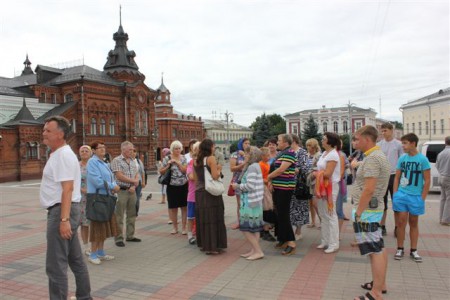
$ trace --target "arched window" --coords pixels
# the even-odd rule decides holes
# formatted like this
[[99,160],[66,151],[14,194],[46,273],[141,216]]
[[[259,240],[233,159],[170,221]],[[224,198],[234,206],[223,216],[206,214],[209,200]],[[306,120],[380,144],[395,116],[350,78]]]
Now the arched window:
[[73,100],[73,94],[69,93],[64,96],[65,102],[72,102]]
[[323,122],[323,132],[327,132],[327,122]]
[[76,120],[74,119],[72,119],[71,125],[71,129],[73,133],[76,133]]
[[135,111],[135,132],[138,136],[139,135],[141,134],[140,121],[140,113],[139,111]]
[[347,121],[343,121],[343,129],[344,133],[348,133],[348,122]]
[[91,121],[91,129],[90,131],[92,135],[96,135],[97,133],[97,122],[95,118],[92,118]]
[[338,122],[336,121],[334,121],[333,126],[334,132],[337,133],[338,133]]
[[105,135],[106,133],[106,122],[104,118],[101,118],[100,123],[100,135]]
[[148,114],[146,110],[143,110],[141,114],[142,124],[142,133],[143,135],[147,135],[148,133]]
[[109,126],[109,134],[111,135],[115,135],[115,121],[112,119],[110,119]]
[[27,159],[31,160],[32,159],[39,159],[39,143],[37,142],[28,142],[26,143],[27,149]]

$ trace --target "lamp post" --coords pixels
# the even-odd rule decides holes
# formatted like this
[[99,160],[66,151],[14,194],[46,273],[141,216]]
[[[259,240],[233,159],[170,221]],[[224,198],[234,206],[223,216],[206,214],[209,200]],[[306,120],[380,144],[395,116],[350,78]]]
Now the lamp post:
[[226,113],[224,113],[226,120],[226,133],[227,135],[226,146],[228,154],[229,156],[230,152],[230,147],[229,130],[229,122],[233,122],[232,117],[234,116],[233,113],[230,112],[229,113],[227,109]]
[[353,105],[354,106],[355,104],[350,102],[350,100],[349,100],[347,105],[348,107],[348,114],[349,128],[347,128],[347,129],[349,133],[349,155],[353,154],[352,153],[352,144],[351,146],[352,134],[353,127],[352,118],[351,114],[352,116],[351,110]]

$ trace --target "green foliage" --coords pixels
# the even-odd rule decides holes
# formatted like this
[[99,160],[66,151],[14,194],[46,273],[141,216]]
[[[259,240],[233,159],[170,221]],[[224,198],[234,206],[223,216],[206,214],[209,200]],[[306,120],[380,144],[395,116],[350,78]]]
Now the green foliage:
[[394,129],[403,129],[403,124],[397,121],[393,121],[391,122],[394,127]]
[[266,115],[265,113],[262,115],[257,117],[254,122],[250,126],[250,128],[253,129],[253,140],[256,144],[256,146],[261,147],[267,139],[278,135],[286,132],[286,123],[284,119],[283,119],[281,115],[276,114]]
[[349,147],[349,143],[351,142],[350,136],[347,134],[344,134],[340,135],[340,138],[343,142],[342,151],[346,153],[347,156],[349,156],[350,151]]
[[319,133],[319,129],[318,125],[314,120],[314,119],[311,113],[303,129],[301,136],[303,144],[305,145],[307,140],[311,138],[316,138],[321,146],[322,135],[323,134]]

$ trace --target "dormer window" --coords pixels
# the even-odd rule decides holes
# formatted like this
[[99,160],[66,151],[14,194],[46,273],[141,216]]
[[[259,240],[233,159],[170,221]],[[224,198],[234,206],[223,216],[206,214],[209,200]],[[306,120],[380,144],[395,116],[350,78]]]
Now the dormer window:
[[66,103],[68,102],[72,102],[73,100],[73,94],[69,93],[65,95],[64,98]]

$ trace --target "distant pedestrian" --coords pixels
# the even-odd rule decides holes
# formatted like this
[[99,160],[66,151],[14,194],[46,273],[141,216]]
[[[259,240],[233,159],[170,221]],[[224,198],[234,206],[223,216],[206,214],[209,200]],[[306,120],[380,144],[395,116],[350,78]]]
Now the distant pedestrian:
[[[308,154],[307,159],[308,159],[308,163],[311,167],[309,176],[312,171],[317,169],[317,163],[321,155],[321,153],[318,141],[314,138],[306,140],[306,145]],[[316,219],[315,220],[316,214],[319,218],[320,223],[320,217],[318,216],[317,203],[317,199],[315,196],[314,189],[315,185],[311,184],[309,186],[312,197],[309,202],[309,208],[311,216],[311,221],[309,225],[306,226],[309,228],[315,227]],[[319,222],[318,229],[321,227]]]
[[186,174],[188,179],[188,185],[187,208],[187,235],[189,244],[196,244],[195,231],[195,199],[196,181],[196,177],[194,167],[194,162],[197,157],[199,149],[200,142],[196,141],[192,146],[191,159],[187,166]]
[[419,232],[419,216],[425,214],[425,200],[428,194],[430,183],[430,164],[426,156],[418,152],[417,147],[419,139],[414,133],[408,133],[401,138],[403,148],[405,155],[401,156],[398,162],[394,183],[394,188],[393,205],[394,211],[398,212],[397,235],[397,250],[394,259],[401,260],[404,256],[404,245],[406,224],[409,224],[410,230],[410,241],[411,245],[410,258],[417,262],[422,262],[422,257],[418,254],[417,247]]
[[40,190],[40,204],[47,209],[47,240],[46,271],[49,281],[49,299],[54,300],[68,299],[68,283],[67,270],[69,265],[75,277],[77,299],[92,299],[89,274],[81,250],[77,229],[80,223],[81,177],[80,166],[76,156],[66,141],[71,126],[68,120],[60,116],[54,116],[45,120],[43,132],[43,143],[49,147],[51,151],[50,156],[44,168]]
[[88,243],[89,241],[89,230],[90,220],[88,220],[86,216],[87,188],[87,168],[86,168],[88,161],[92,156],[92,152],[91,147],[87,145],[82,145],[79,150],[80,160],[81,182],[81,199],[80,203],[81,211],[81,216],[80,231],[84,249],[84,253],[89,256],[90,252],[90,248]]
[[444,150],[438,154],[436,162],[436,167],[440,176],[439,177],[439,183],[441,187],[441,192],[440,209],[439,218],[440,224],[450,226],[450,136],[447,136],[445,139],[446,146]]
[[[403,154],[402,143],[398,140],[394,138],[394,126],[390,123],[383,123],[381,126],[381,132],[383,136],[383,140],[380,141],[376,144],[381,147],[381,149],[386,156],[391,166],[391,173],[388,186],[384,198],[384,211],[383,218],[381,222],[383,236],[385,236],[387,233],[385,225],[388,207],[388,196],[389,192],[392,200],[393,196],[393,189],[394,181],[396,170],[397,163],[399,159]],[[398,218],[398,214],[394,209],[394,219],[395,221],[394,236],[396,236],[397,224]]]

